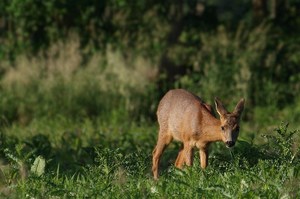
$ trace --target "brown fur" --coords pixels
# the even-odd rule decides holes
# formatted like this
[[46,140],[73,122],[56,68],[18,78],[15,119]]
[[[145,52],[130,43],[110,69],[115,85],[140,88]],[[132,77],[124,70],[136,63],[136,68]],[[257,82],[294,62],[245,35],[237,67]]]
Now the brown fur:
[[159,130],[157,144],[153,151],[153,164],[152,169],[155,180],[158,178],[158,167],[160,158],[165,148],[172,140],[176,140],[182,142],[183,146],[179,152],[175,165],[178,168],[182,168],[184,164],[191,167],[193,159],[193,148],[197,147],[200,152],[201,167],[206,169],[208,162],[208,147],[210,143],[218,141],[224,141],[229,147],[233,146],[238,136],[239,124],[240,117],[244,106],[244,99],[241,99],[232,113],[228,112],[217,98],[215,99],[216,109],[220,117],[220,121],[213,116],[211,106],[205,103],[197,96],[189,92],[182,89],[174,89],[176,90],[171,90],[163,97],[158,106],[157,115],[159,126]]

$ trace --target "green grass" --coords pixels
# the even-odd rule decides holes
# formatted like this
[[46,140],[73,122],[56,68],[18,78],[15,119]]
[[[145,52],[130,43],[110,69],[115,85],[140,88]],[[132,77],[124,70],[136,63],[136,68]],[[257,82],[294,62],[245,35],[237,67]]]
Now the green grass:
[[[213,144],[210,150],[209,167],[205,170],[200,169],[198,153],[195,153],[195,159],[193,167],[186,168],[182,170],[175,169],[173,164],[178,151],[178,144],[171,144],[163,155],[161,166],[161,175],[158,181],[152,180],[151,167],[151,153],[156,141],[156,126],[151,125],[139,126],[135,124],[125,123],[119,126],[111,126],[95,121],[84,121],[76,123],[59,118],[53,121],[42,120],[33,122],[28,127],[16,126],[2,128],[1,154],[3,155],[0,173],[1,177],[0,186],[2,197],[23,198],[178,198],[282,198],[295,198],[300,196],[299,186],[300,176],[299,146],[295,141],[298,131],[292,131],[288,129],[288,125],[283,124],[260,139],[265,139],[262,144],[256,145],[247,141],[240,141],[232,151],[226,149],[222,143]],[[45,166],[42,164],[38,165],[37,160],[41,160],[41,156],[45,161]],[[36,169],[33,165],[41,167]]]
[[[253,104],[247,96],[246,105],[239,141],[233,150],[228,150],[223,143],[214,143],[210,149],[209,167],[205,170],[200,169],[198,153],[195,153],[194,166],[181,170],[175,169],[174,162],[180,147],[178,143],[172,143],[163,154],[160,166],[160,178],[157,182],[153,180],[151,171],[152,151],[156,143],[157,135],[157,124],[154,117],[160,94],[156,84],[160,76],[148,61],[140,57],[125,59],[120,52],[109,50],[104,54],[95,52],[86,63],[76,38],[64,44],[58,43],[45,52],[47,56],[21,57],[12,64],[1,64],[0,107],[0,198],[155,198],[300,198],[299,186],[300,182],[299,132],[292,129],[299,129],[299,118],[300,98],[295,98],[293,103],[282,104],[282,109],[274,104]],[[219,61],[215,59],[218,55],[212,54],[219,46],[217,41],[211,48],[205,48],[212,57],[207,61],[205,77],[198,73],[178,79],[177,86],[204,93],[202,97],[209,103],[209,98],[222,90],[226,106],[232,106],[235,98],[239,98],[244,92],[254,93],[248,87],[247,70],[242,68],[241,72],[245,73],[244,83],[241,88],[237,89],[240,84],[224,89],[223,85],[236,73],[229,71],[225,79],[219,79],[222,63],[227,60],[226,48],[220,50],[220,55],[224,55]],[[252,56],[252,51],[242,56],[237,55],[242,66],[248,67],[248,54]],[[204,39],[208,41],[205,46],[210,47],[209,43],[216,41],[213,35]],[[267,98],[272,100],[281,94],[270,90],[272,94]],[[229,49],[231,48],[231,37],[224,37]],[[291,121],[291,126],[279,123],[283,120]],[[224,32],[221,31],[219,41],[223,41]],[[259,92],[265,97],[269,94],[263,90]],[[231,96],[237,90],[238,94]],[[196,79],[201,78],[201,83]]]

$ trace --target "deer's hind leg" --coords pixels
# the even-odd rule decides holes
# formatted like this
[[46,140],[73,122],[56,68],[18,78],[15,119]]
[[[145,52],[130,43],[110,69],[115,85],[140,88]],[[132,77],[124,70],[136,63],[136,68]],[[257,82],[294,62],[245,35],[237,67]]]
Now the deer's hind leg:
[[161,132],[159,132],[159,135],[157,143],[152,153],[153,157],[152,166],[152,170],[154,178],[154,179],[158,179],[158,170],[160,158],[163,152],[167,146],[172,140],[172,136],[168,134],[165,134]]

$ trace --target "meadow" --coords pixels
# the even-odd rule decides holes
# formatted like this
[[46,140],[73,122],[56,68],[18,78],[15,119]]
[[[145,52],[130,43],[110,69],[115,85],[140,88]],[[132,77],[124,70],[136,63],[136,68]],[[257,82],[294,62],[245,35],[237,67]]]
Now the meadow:
[[[104,0],[100,2],[77,0],[75,6],[68,1],[4,0],[0,4],[0,198],[283,198],[300,198],[300,83],[299,8],[299,3],[293,0],[257,1],[232,1],[230,8],[221,1],[186,1],[176,0],[158,1]],[[151,172],[152,154],[157,138],[158,125],[156,119],[156,107],[164,93],[173,88],[183,88],[197,94],[207,103],[213,105],[213,98],[218,97],[230,111],[240,98],[245,97],[246,103],[242,118],[239,138],[235,147],[228,150],[223,143],[213,143],[209,150],[209,164],[206,170],[201,170],[198,150],[194,153],[194,165],[180,170],[173,167],[181,144],[172,142],[163,154],[160,166],[160,178],[155,182]],[[257,2],[265,2],[265,4],[253,5]]]
[[[76,39],[66,44],[58,44],[49,50],[48,58],[39,57],[32,59],[21,57],[14,68],[9,67],[2,79],[1,106],[2,111],[1,126],[1,197],[20,198],[166,198],[174,197],[191,198],[295,198],[300,196],[299,187],[300,178],[299,143],[299,132],[297,123],[282,122],[286,114],[286,110],[281,111],[271,124],[267,121],[258,120],[259,122],[249,120],[242,121],[239,141],[234,149],[227,149],[223,143],[215,143],[210,148],[209,167],[205,170],[200,169],[199,156],[196,151],[194,165],[181,170],[175,168],[174,163],[181,144],[175,142],[170,145],[162,156],[161,167],[161,176],[158,181],[154,181],[151,173],[152,151],[156,143],[158,126],[156,122],[155,113],[158,101],[153,88],[147,67],[131,72],[133,68],[127,68],[118,53],[111,52],[106,55],[113,58],[114,63],[107,63],[103,62],[103,55],[97,55],[84,67],[80,66],[80,56]],[[124,78],[130,75],[135,80]],[[104,63],[107,67],[96,67]],[[131,67],[138,67],[134,61]],[[246,111],[252,109],[246,105]],[[258,114],[257,118],[264,118]],[[118,65],[118,70],[113,67]],[[142,60],[138,62],[148,63]],[[229,106],[235,105],[230,102]]]
[[[187,198],[195,197],[224,198],[299,198],[299,172],[300,166],[298,154],[292,149],[294,144],[293,132],[289,131],[286,125],[282,125],[266,138],[270,141],[262,145],[257,145],[241,140],[231,152],[221,144],[212,145],[209,163],[209,167],[205,170],[200,169],[198,155],[197,153],[194,166],[183,170],[176,170],[173,164],[179,147],[174,144],[169,147],[163,157],[161,166],[162,170],[160,180],[154,181],[150,172],[151,158],[151,151],[155,142],[153,127],[136,127],[126,125],[122,127],[115,127],[104,129],[92,127],[89,123],[70,124],[66,127],[58,122],[52,124],[46,123],[39,124],[43,126],[52,126],[47,128],[39,128],[34,125],[22,131],[37,129],[49,134],[47,136],[39,134],[23,140],[8,140],[4,152],[10,164],[1,165],[1,193],[2,197],[19,198],[162,198],[178,197]],[[57,135],[53,138],[53,132],[63,132],[67,129],[77,129],[70,132],[66,135]],[[82,129],[81,136],[76,135],[77,131],[79,125]]]

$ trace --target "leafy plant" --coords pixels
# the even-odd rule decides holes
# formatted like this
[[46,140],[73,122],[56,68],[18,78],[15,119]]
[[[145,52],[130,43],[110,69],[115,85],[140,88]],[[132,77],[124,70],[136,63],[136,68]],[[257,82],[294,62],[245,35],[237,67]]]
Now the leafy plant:
[[278,158],[281,162],[284,162],[288,164],[294,164],[296,160],[297,161],[299,154],[299,146],[296,145],[295,138],[295,134],[299,133],[299,130],[295,130],[291,131],[288,130],[289,123],[280,123],[282,124],[278,127],[274,129],[275,134],[264,135],[262,136],[268,140],[267,144],[266,151],[270,156],[274,156]]

